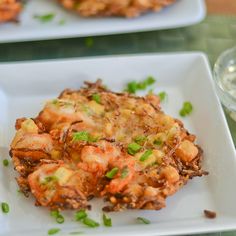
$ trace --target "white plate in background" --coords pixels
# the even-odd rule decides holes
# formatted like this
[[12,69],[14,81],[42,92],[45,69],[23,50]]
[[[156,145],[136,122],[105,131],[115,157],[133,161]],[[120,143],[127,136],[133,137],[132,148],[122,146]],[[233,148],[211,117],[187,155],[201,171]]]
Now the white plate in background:
[[[0,163],[4,158],[8,158],[8,151],[10,142],[15,132],[14,127],[15,120],[20,117],[35,117],[42,107],[47,99],[54,98],[65,88],[78,88],[82,85],[84,80],[94,81],[98,78],[102,78],[105,84],[113,90],[122,90],[127,82],[134,79],[141,80],[152,74],[157,80],[154,89],[155,93],[165,90],[168,94],[168,100],[163,105],[163,109],[166,113],[179,118],[178,112],[184,101],[190,101],[194,108],[192,115],[181,119],[189,131],[197,135],[197,143],[204,149],[204,162],[202,167],[211,174],[200,178],[195,178],[174,195],[167,199],[167,207],[159,211],[129,210],[118,213],[109,213],[114,223],[112,228],[101,227],[94,229],[89,229],[72,220],[74,215],[70,211],[65,212],[65,223],[61,225],[57,224],[50,216],[48,210],[41,207],[35,207],[33,198],[28,199],[21,195],[17,194],[17,186],[14,177],[17,173],[13,169],[12,164],[8,167],[0,166],[0,202],[7,201],[10,206],[10,213],[6,215],[0,212],[0,235],[9,236],[46,235],[48,229],[54,227],[63,229],[60,235],[69,235],[68,233],[74,231],[81,231],[86,235],[133,235],[137,236],[158,235],[168,235],[189,234],[236,229],[236,190],[235,186],[236,178],[236,160],[234,147],[220,103],[216,96],[209,66],[206,57],[200,53],[180,53],[176,54],[155,54],[124,56],[100,57],[91,58],[58,60],[31,62],[5,63],[0,64],[0,105],[1,109],[0,122]],[[101,205],[95,203],[95,207],[88,214],[94,219],[101,222]],[[217,218],[212,220],[203,217],[203,209],[217,211]],[[141,225],[134,221],[138,215],[152,220],[150,225]]]
[[[113,34],[134,32],[143,31],[164,29],[182,27],[196,23],[202,20],[205,16],[205,6],[204,0],[177,0],[177,2],[157,13],[149,13],[133,19],[120,18],[116,17],[100,18],[83,18],[65,10],[58,5],[55,0],[47,1],[49,0],[29,0],[26,5],[20,17],[20,24],[12,23],[0,24],[0,42],[13,42],[50,39],[76,37]],[[55,13],[56,18],[52,21],[47,23],[42,23],[35,19],[33,15],[43,15],[49,13]],[[61,25],[58,23],[62,20],[65,20],[65,24]]]

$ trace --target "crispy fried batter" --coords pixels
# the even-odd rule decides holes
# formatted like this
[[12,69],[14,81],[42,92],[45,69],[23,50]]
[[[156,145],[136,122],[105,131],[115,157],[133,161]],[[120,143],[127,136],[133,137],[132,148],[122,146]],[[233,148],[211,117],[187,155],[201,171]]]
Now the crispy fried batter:
[[1,22],[12,21],[16,21],[19,13],[21,12],[22,8],[21,4],[19,0],[0,0],[0,24]]
[[132,17],[136,17],[145,12],[150,11],[160,11],[164,7],[172,4],[176,0],[59,0],[60,3],[66,8],[74,11],[85,17],[92,16],[119,16]]
[[[27,195],[31,191],[36,199],[37,204],[55,209],[73,209],[88,208],[92,196],[104,198],[110,203],[103,209],[109,211],[119,211],[125,209],[154,209],[158,210],[165,207],[165,199],[176,192],[192,178],[196,176],[201,176],[208,173],[201,169],[202,153],[201,148],[194,144],[195,136],[189,133],[184,127],[182,122],[167,115],[161,111],[158,97],[153,95],[142,97],[132,96],[126,93],[116,93],[106,90],[102,85],[100,80],[95,83],[85,83],[87,87],[77,90],[64,90],[58,98],[48,102],[43,109],[35,119],[17,119],[16,124],[17,132],[12,142],[10,151],[15,168],[20,175],[17,181],[23,192]],[[112,177],[106,174],[115,168],[116,172]],[[135,143],[137,149],[133,151],[130,147],[130,143]]]

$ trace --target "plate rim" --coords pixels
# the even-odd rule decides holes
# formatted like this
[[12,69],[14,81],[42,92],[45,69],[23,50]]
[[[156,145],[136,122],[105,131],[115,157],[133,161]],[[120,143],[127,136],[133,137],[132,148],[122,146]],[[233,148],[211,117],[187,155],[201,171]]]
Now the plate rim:
[[[173,22],[173,23],[167,26],[157,26],[153,25],[149,26],[136,27],[133,29],[128,28],[122,29],[114,29],[116,30],[111,29],[107,31],[108,30],[101,30],[98,32],[91,33],[83,32],[74,32],[70,30],[67,34],[63,35],[62,35],[60,31],[55,31],[49,32],[51,33],[46,32],[48,35],[41,35],[40,36],[41,32],[40,32],[36,34],[34,31],[34,35],[29,35],[24,32],[16,33],[19,35],[10,34],[10,36],[5,36],[3,35],[0,39],[0,43],[26,42],[31,41],[48,40],[59,39],[76,38],[94,36],[100,36],[111,35],[143,32],[159,30],[179,28],[189,26],[198,23],[204,19],[206,15],[206,8],[205,1],[203,0],[195,0],[193,1],[197,1],[198,8],[198,12],[189,19],[187,21],[177,23]],[[42,32],[44,34],[46,33]]]

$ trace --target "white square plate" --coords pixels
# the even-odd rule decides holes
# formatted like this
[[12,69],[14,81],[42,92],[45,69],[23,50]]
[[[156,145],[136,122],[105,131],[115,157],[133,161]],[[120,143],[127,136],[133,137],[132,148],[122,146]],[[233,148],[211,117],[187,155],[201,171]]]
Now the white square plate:
[[[157,79],[154,89],[155,93],[165,90],[168,94],[168,100],[163,104],[163,108],[166,113],[179,118],[178,112],[182,105],[183,101],[189,101],[193,104],[194,110],[190,116],[182,119],[189,130],[197,135],[197,141],[204,151],[204,169],[210,172],[209,176],[195,178],[174,195],[168,198],[166,208],[159,211],[128,210],[124,212],[110,214],[113,220],[113,228],[100,227],[96,229],[88,229],[71,220],[73,213],[65,212],[66,220],[63,225],[57,225],[49,215],[48,210],[33,205],[33,198],[27,199],[17,193],[17,187],[14,177],[15,173],[12,166],[6,167],[0,164],[0,202],[7,201],[10,205],[10,213],[6,215],[0,212],[0,235],[46,235],[48,228],[57,227],[62,229],[61,235],[66,235],[72,231],[82,231],[86,235],[171,235],[217,231],[222,230],[236,229],[236,191],[235,187],[236,177],[236,161],[234,148],[222,109],[215,93],[208,63],[206,57],[200,53],[181,53],[179,54],[160,54],[106,57],[82,59],[46,61],[0,64],[0,105],[1,109],[0,122],[0,159],[8,158],[8,150],[10,142],[15,132],[14,124],[17,117],[35,117],[47,99],[56,97],[64,88],[79,88],[85,80],[93,81],[100,77],[108,87],[114,90],[122,90],[127,82],[133,79],[140,80],[151,74]],[[96,205],[89,215],[101,223],[101,205]],[[203,217],[203,209],[217,211],[217,218],[212,220]],[[151,225],[141,225],[134,221],[137,216],[142,216],[151,220]]]
[[[177,0],[177,2],[158,13],[150,13],[134,19],[128,19],[115,17],[103,18],[83,18],[68,12],[63,9],[57,4],[55,0],[29,0],[24,9],[20,17],[20,24],[9,23],[0,25],[0,42],[11,42],[37,40],[61,38],[78,37],[85,36],[102,35],[122,33],[153,30],[181,27],[196,23],[202,20],[205,15],[205,9],[204,0]],[[53,21],[46,23],[42,23],[35,19],[34,20],[34,15],[43,15],[48,13],[55,13],[56,17]],[[65,24],[61,25],[58,23],[62,20],[65,20]]]

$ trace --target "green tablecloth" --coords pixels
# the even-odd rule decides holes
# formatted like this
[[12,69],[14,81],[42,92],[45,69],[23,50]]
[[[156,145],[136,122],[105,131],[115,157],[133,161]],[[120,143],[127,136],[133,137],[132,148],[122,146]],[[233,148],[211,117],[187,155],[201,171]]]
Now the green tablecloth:
[[[79,57],[101,55],[124,54],[158,52],[194,51],[204,51],[208,56],[212,66],[219,54],[226,49],[236,45],[236,16],[209,16],[201,23],[193,26],[177,29],[138,33],[124,34],[108,36],[101,36],[90,38],[82,38],[66,39],[43,41],[19,43],[0,44],[0,62],[28,60],[51,59],[58,58]],[[228,122],[235,145],[236,143],[236,122],[232,121],[227,115]],[[236,236],[236,231],[221,233],[225,236]],[[216,233],[211,235],[217,236],[222,234],[220,233]]]

